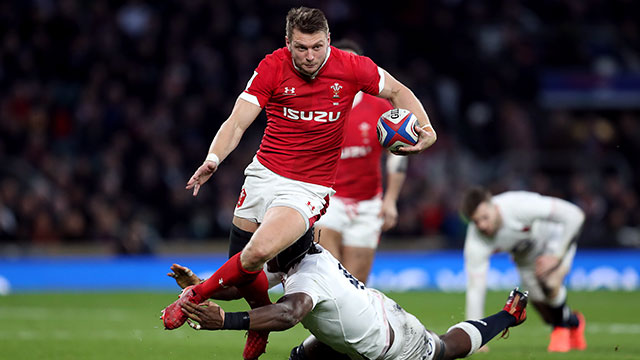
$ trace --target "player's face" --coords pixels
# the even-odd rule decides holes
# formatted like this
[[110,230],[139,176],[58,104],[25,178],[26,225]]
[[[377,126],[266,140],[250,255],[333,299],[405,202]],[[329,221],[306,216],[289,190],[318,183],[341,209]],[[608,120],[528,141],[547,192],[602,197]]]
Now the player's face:
[[320,67],[326,58],[330,40],[329,35],[322,31],[311,34],[306,34],[294,29],[291,38],[286,38],[286,44],[292,54],[293,62],[301,73],[308,76],[313,75]]
[[500,225],[500,215],[497,207],[493,204],[489,202],[482,202],[477,208],[473,214],[471,219],[474,223],[480,232],[487,236],[492,237],[497,231]]

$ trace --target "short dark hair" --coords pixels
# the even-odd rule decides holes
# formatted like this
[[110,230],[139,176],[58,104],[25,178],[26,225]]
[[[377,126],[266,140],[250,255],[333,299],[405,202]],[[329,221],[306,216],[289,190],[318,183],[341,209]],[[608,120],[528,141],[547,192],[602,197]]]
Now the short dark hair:
[[321,10],[315,8],[299,7],[297,8],[292,8],[288,13],[286,19],[286,36],[291,40],[293,30],[296,29],[305,34],[312,34],[321,31],[325,32],[327,34],[329,33],[329,29],[327,20],[324,14]]
[[492,195],[490,191],[485,188],[479,186],[475,186],[467,190],[463,196],[461,208],[461,212],[463,216],[470,220],[473,215],[480,204],[487,201],[490,201]]
[[358,55],[362,55],[363,51],[360,45],[356,42],[350,39],[342,39],[333,43],[333,46],[339,49],[349,51],[349,50],[354,52]]

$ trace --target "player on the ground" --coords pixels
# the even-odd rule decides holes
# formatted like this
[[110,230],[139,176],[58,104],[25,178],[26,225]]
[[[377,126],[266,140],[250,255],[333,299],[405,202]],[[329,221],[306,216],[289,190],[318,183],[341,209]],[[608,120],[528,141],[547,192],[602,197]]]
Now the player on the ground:
[[[527,294],[515,290],[511,292],[502,311],[481,320],[470,320],[453,325],[443,336],[426,329],[417,318],[408,313],[392,300],[379,291],[368,288],[349,273],[329,252],[314,244],[312,236],[305,236],[267,263],[271,285],[283,282],[285,294],[277,303],[257,308],[247,312],[226,313],[214,302],[207,300],[198,305],[187,302],[182,303],[183,310],[189,318],[189,325],[196,330],[204,329],[211,330],[223,329],[269,331],[282,331],[290,328],[299,322],[313,334],[301,344],[291,350],[290,360],[335,359],[403,359],[410,360],[453,359],[468,356],[501,332],[526,320]],[[182,286],[199,282],[196,276],[187,268],[174,264],[170,275]],[[230,299],[240,297],[233,286],[213,294],[215,298]]]
[[[370,272],[381,232],[392,228],[397,222],[398,213],[396,203],[404,181],[408,161],[407,157],[388,153],[386,163],[387,181],[383,197],[381,159],[384,149],[377,140],[376,123],[381,114],[393,108],[388,101],[361,92],[356,95],[345,129],[345,138],[340,159],[338,163],[336,180],[333,189],[337,192],[332,198],[326,213],[316,224],[316,231],[322,232],[321,245],[329,251],[344,265],[347,270],[365,284]],[[334,43],[334,47],[360,55],[363,53],[354,41],[342,40]]]
[[582,350],[586,348],[584,333],[585,320],[582,314],[570,310],[566,303],[567,292],[563,282],[571,267],[577,246],[576,241],[585,218],[583,211],[576,206],[564,200],[524,191],[511,191],[493,196],[484,188],[476,187],[467,191],[463,199],[462,212],[470,221],[467,231],[464,250],[465,265],[467,273],[466,318],[480,318],[483,314],[487,272],[489,268],[490,256],[497,252],[509,252],[517,266],[521,279],[521,285],[529,290],[531,301],[546,322],[554,327],[548,349],[552,352],[564,352],[574,349]]
[[[236,147],[245,131],[264,107],[267,115],[267,125],[257,155],[245,171],[246,178],[235,210],[230,238],[230,249],[244,249],[239,253],[234,255],[206,281],[196,286],[162,312],[165,328],[174,329],[182,325],[186,319],[179,304],[187,301],[200,303],[220,288],[237,285],[252,307],[270,303],[267,291],[267,281],[262,268],[263,264],[301,237],[323,213],[331,195],[344,132],[344,123],[349,114],[355,95],[360,91],[389,99],[394,107],[407,109],[415,114],[418,120],[419,140],[416,145],[402,148],[397,153],[406,154],[419,153],[433,144],[437,138],[422,105],[412,92],[369,59],[330,47],[330,38],[327,20],[320,10],[301,7],[290,10],[287,16],[285,46],[268,55],[261,61],[243,92],[236,102],[231,114],[218,131],[212,142],[206,159],[187,183],[187,189],[193,189],[194,196],[217,169],[219,165]],[[265,349],[268,334],[250,331],[243,355],[246,359],[257,358]]]

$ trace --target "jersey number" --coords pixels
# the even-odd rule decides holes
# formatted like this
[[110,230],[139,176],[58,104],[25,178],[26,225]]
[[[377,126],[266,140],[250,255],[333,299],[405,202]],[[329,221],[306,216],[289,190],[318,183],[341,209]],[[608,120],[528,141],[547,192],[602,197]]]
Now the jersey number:
[[344,276],[348,279],[350,283],[356,287],[358,289],[364,290],[365,288],[364,284],[362,283],[345,269],[339,262],[338,264],[339,268],[342,272]]

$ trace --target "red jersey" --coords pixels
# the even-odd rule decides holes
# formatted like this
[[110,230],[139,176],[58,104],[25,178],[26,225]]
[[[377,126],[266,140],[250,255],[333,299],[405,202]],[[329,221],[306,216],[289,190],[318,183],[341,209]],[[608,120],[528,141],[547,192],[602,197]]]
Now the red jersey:
[[393,108],[389,101],[365,94],[360,93],[355,99],[346,127],[345,140],[338,166],[336,181],[334,188],[337,196],[359,200],[371,199],[382,192],[382,174],[380,158],[384,148],[379,144],[376,131],[377,120],[385,112]]
[[345,122],[349,115],[355,95],[360,91],[375,95],[379,94],[385,84],[382,72],[372,60],[363,56],[358,56],[332,47],[328,49],[327,57],[314,77],[303,76],[295,68],[290,51],[285,47],[275,51],[261,61],[240,97],[266,109],[267,124],[257,156],[260,163],[279,175],[295,180],[327,186],[334,185],[337,165],[344,136]]

